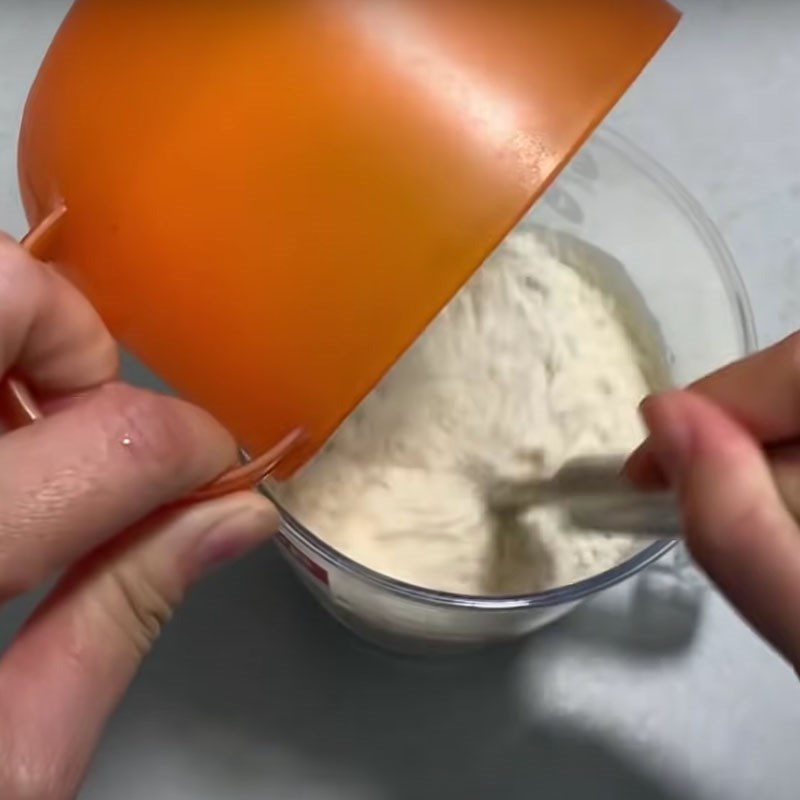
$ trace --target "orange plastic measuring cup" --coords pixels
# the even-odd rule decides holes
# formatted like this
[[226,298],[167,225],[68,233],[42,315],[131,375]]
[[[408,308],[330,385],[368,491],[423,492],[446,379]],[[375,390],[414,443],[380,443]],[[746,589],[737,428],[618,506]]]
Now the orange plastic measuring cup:
[[312,455],[513,226],[642,69],[677,23],[678,14],[665,0],[456,0],[297,0],[292,2],[190,3],[173,0],[77,0],[59,32],[32,89],[22,127],[19,168],[24,205],[32,227],[63,206],[44,252],[89,296],[117,338],[183,395],[214,413],[252,454],[265,453],[298,428],[306,435],[276,470],[284,478]]

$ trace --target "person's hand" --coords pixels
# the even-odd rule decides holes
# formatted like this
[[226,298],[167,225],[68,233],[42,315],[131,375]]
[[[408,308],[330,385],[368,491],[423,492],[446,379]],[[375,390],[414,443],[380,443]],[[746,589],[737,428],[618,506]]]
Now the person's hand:
[[116,383],[117,348],[87,301],[54,271],[32,259],[11,240],[0,234],[0,378],[14,372],[35,392],[47,414],[44,420],[21,430],[0,430],[0,604],[60,574],[58,585],[0,658],[0,798],[53,799],[74,797],[105,721],[125,691],[141,659],[189,585],[205,571],[258,545],[277,529],[277,514],[267,500],[251,492],[180,510],[162,510],[191,491],[209,483],[236,460],[236,444],[217,423],[193,406]]
[[679,492],[687,542],[697,561],[758,631],[796,667],[800,667],[800,526],[783,504],[765,458],[764,446],[781,446],[782,451],[800,443],[800,335],[796,334],[785,341],[699,381],[688,390],[669,393],[646,400],[641,409],[651,437],[628,463],[629,476],[642,487],[659,485],[665,479]]

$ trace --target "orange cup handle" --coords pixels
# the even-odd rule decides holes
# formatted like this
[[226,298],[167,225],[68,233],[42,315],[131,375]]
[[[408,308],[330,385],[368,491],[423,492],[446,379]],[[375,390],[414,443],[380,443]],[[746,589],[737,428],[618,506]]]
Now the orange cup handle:
[[[269,451],[240,467],[228,471],[206,487],[191,494],[184,502],[198,502],[219,497],[238,491],[255,488],[269,476],[283,459],[304,439],[302,430],[295,430]],[[44,416],[31,393],[19,379],[9,377],[0,382],[0,407],[13,427],[21,427],[38,422]],[[32,256],[40,260],[46,260],[46,253],[51,242],[66,215],[66,206],[61,204],[22,239],[21,244]]]

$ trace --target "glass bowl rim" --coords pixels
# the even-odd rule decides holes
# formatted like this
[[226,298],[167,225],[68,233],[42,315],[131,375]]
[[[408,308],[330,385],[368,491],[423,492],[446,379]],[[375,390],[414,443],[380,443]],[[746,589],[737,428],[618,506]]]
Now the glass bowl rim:
[[[465,608],[495,612],[534,608],[547,608],[574,603],[622,582],[664,556],[678,544],[677,540],[657,541],[615,567],[580,581],[531,594],[496,596],[473,596],[427,589],[386,576],[355,561],[326,543],[305,527],[278,504],[282,518],[281,532],[290,540],[295,539],[319,559],[378,589],[414,602],[453,608]],[[661,190],[691,225],[710,253],[739,324],[742,356],[752,353],[758,346],[753,313],[745,286],[731,253],[719,231],[698,202],[669,171],[626,137],[607,126],[603,126],[591,139],[614,151],[617,156],[628,162]],[[275,503],[275,498],[266,488],[266,492]]]

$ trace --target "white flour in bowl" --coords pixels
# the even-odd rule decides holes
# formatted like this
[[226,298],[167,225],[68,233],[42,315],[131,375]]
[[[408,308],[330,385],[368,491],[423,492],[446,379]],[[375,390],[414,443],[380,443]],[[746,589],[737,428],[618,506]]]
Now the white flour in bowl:
[[556,509],[534,509],[515,524],[498,520],[486,507],[487,488],[495,478],[548,477],[573,455],[625,452],[640,442],[643,433],[636,407],[650,389],[655,370],[623,321],[615,300],[571,267],[557,260],[534,233],[513,233],[301,473],[278,490],[279,501],[310,530],[354,560],[381,573],[423,587],[475,596],[534,592],[574,582],[611,568],[632,554],[637,547],[629,537],[570,533]]

